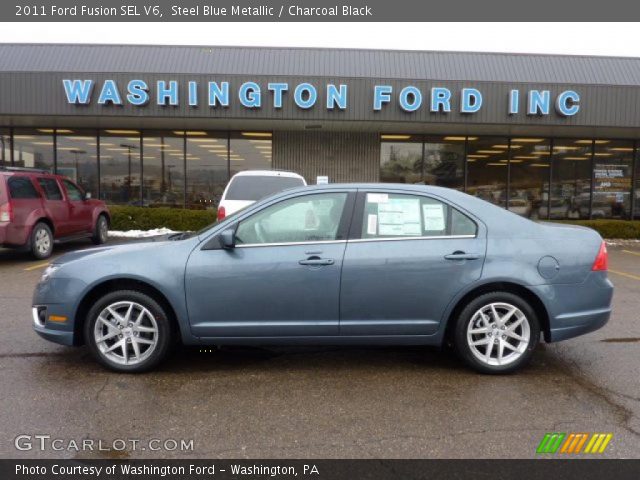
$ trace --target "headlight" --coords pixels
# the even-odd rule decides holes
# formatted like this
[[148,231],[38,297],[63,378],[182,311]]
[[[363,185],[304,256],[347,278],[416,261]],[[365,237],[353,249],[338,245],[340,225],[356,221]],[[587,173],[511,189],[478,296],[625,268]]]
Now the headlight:
[[57,264],[49,264],[43,273],[40,281],[43,282],[49,279],[52,274],[61,267]]

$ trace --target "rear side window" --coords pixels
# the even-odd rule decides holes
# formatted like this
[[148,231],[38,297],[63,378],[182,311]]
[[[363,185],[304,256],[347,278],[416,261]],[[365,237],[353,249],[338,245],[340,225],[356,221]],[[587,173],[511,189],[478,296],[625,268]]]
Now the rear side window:
[[65,187],[67,191],[68,196],[70,201],[82,201],[83,197],[82,193],[78,187],[74,184],[68,180],[64,180]]
[[460,235],[477,235],[477,226],[471,219],[454,208],[438,200],[426,197],[414,195],[377,193],[368,193],[365,202],[361,238],[400,238]]
[[33,199],[40,198],[30,178],[22,176],[14,176],[9,178],[8,183],[8,187],[10,195],[12,199]]
[[295,177],[265,176],[235,176],[232,180],[229,186],[225,199],[230,200],[256,201],[268,196],[287,189],[304,185],[303,180]]
[[45,197],[49,200],[62,200],[62,194],[56,180],[49,178],[38,178],[38,182],[45,193]]

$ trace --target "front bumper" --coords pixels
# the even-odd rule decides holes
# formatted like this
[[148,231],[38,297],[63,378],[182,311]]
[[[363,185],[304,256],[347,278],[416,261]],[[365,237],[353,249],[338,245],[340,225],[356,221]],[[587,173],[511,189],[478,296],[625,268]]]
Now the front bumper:
[[[47,340],[64,345],[77,345],[81,343],[79,333],[75,327],[75,313],[77,309],[77,303],[86,285],[81,280],[54,277],[38,283],[34,292],[32,306],[32,324],[36,333]],[[57,317],[58,321],[52,321],[52,317]],[[61,317],[67,318],[60,322]]]

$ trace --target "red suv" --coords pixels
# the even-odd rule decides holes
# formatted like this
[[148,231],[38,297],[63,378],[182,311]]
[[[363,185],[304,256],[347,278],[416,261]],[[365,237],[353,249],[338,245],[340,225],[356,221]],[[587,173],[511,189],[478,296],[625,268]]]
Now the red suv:
[[31,251],[36,258],[43,259],[50,256],[53,248],[54,241],[64,241],[90,237],[95,244],[101,244],[107,241],[110,214],[104,202],[90,199],[90,194],[85,194],[80,187],[66,177],[51,174],[45,171],[24,168],[0,167],[0,246],[24,248]]

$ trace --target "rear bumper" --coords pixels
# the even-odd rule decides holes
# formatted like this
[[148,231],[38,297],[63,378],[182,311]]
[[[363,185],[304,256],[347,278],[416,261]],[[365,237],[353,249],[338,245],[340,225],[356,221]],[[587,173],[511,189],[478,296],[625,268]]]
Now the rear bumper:
[[561,341],[591,332],[601,328],[608,322],[612,312],[611,305],[614,287],[605,272],[591,272],[582,284],[570,284],[548,285],[533,287],[534,292],[544,301],[549,317],[549,327],[545,334],[545,341],[550,342]]
[[28,237],[28,229],[23,226],[17,226],[7,222],[2,222],[0,225],[0,246],[5,246],[14,247],[23,246],[27,243]]

